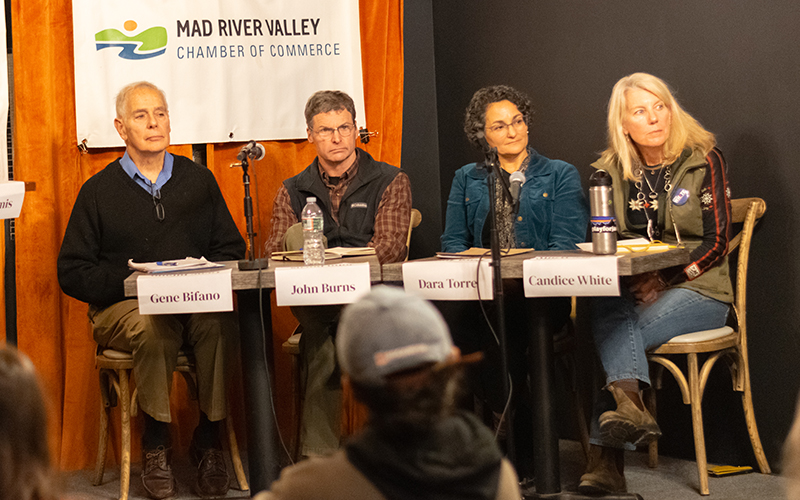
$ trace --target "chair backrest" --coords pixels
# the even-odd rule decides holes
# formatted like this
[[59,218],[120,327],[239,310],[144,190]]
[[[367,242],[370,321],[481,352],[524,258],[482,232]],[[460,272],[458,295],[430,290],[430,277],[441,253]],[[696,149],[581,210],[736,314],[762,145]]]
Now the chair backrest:
[[406,246],[407,251],[405,259],[407,262],[409,256],[411,235],[414,228],[418,227],[421,222],[422,216],[420,211],[412,208],[411,212],[410,221],[407,237]]
[[743,223],[742,229],[729,243],[729,253],[738,247],[739,253],[737,261],[736,282],[734,309],[738,323],[741,343],[746,346],[746,300],[747,276],[750,248],[754,227],[766,211],[766,202],[760,198],[743,198],[731,200],[732,214],[732,223]]

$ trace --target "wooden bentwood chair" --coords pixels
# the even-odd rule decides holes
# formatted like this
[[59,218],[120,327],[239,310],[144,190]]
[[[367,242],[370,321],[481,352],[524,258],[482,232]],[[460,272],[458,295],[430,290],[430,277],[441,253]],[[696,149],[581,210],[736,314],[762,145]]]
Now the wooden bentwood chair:
[[[691,406],[692,421],[697,464],[700,482],[700,495],[709,495],[707,463],[701,402],[710,371],[720,357],[726,361],[731,373],[734,390],[742,393],[742,402],[748,431],[753,450],[761,472],[768,475],[771,471],[761,444],[756,424],[752,402],[747,345],[746,312],[746,295],[747,273],[750,245],[754,226],[766,210],[765,201],[759,198],[745,198],[732,200],[732,223],[743,223],[743,229],[729,243],[729,251],[739,248],[737,264],[736,286],[733,310],[737,325],[736,329],[727,326],[717,329],[695,332],[678,336],[648,353],[648,358],[651,363],[652,390],[647,391],[647,405],[650,412],[656,417],[656,405],[655,390],[661,388],[662,376],[665,367],[673,376],[679,385],[684,403]],[[649,467],[656,467],[658,459],[657,440],[649,445]],[[688,378],[670,358],[677,355],[686,355]],[[697,364],[700,353],[707,356],[701,367]]]
[[[111,408],[119,402],[121,423],[120,478],[120,500],[128,500],[130,480],[131,450],[130,442],[131,436],[131,426],[130,419],[138,414],[137,389],[130,393],[130,382],[133,369],[133,359],[130,353],[111,349],[97,348],[96,365],[99,370],[101,401],[99,443],[93,484],[96,486],[102,483],[107,451],[108,431]],[[245,491],[249,489],[239,452],[232,420],[228,411],[229,417],[225,419],[231,458],[235,474],[240,490]],[[198,400],[195,367],[191,351],[180,351],[175,371],[181,374],[185,380],[192,400]]]

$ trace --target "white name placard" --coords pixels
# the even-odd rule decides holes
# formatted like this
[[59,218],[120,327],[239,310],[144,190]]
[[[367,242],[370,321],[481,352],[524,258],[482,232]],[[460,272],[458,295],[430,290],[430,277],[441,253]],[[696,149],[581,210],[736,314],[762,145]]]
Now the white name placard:
[[523,261],[523,274],[525,297],[564,296],[616,296],[620,295],[617,270],[617,256],[571,257],[557,257],[537,257]]
[[370,290],[370,270],[368,262],[356,264],[346,264],[315,266],[281,267],[275,268],[276,302],[278,306],[349,304],[355,301]]
[[231,268],[219,271],[176,274],[142,275],[137,278],[137,289],[140,314],[166,314],[233,311]]
[[403,264],[403,273],[404,289],[408,292],[417,293],[429,300],[493,300],[493,272],[488,259],[480,260],[480,267],[478,259],[454,259],[450,260],[407,262]]
[[10,181],[6,182],[0,182],[0,219],[8,219],[17,218],[20,214],[24,198],[25,191],[24,182],[20,181]]

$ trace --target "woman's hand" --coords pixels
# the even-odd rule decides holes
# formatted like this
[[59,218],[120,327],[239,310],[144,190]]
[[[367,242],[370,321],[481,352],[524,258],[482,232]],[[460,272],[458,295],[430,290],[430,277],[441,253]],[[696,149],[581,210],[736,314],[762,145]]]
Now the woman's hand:
[[636,300],[638,304],[650,304],[657,300],[659,294],[668,287],[658,271],[632,276],[629,280],[629,289]]

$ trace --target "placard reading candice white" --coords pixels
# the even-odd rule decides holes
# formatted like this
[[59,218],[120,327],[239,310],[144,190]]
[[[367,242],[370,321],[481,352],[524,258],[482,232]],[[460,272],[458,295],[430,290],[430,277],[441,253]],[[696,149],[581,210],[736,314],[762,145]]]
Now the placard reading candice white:
[[403,263],[403,273],[404,289],[408,292],[417,293],[430,300],[493,300],[493,275],[489,260],[480,260],[480,274],[478,274],[478,259],[459,259],[455,260],[446,260],[411,262]]
[[279,267],[275,269],[276,299],[277,306],[320,305],[348,304],[355,301],[370,290],[370,268],[368,263],[317,266]]
[[523,274],[525,297],[566,296],[619,296],[619,287],[617,269],[617,257],[613,256],[596,257],[537,257],[523,261]]
[[178,274],[141,275],[137,279],[137,289],[140,314],[166,314],[233,311],[231,268],[220,271]]

